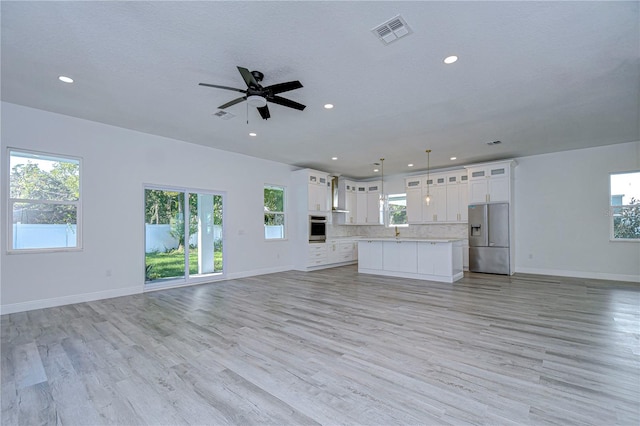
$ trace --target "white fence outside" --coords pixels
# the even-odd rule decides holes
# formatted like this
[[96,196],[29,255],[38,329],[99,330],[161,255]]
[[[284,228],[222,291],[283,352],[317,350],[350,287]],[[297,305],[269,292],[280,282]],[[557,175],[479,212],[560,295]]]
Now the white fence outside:
[[[171,225],[167,224],[145,224],[145,253],[160,252],[166,252],[166,251],[178,248],[178,239],[171,236]],[[218,225],[213,225],[213,235],[214,241],[218,241],[222,239],[222,226]],[[190,235],[189,242],[189,246],[197,247],[198,243],[198,234],[197,233]]]
[[13,249],[28,249],[51,248],[60,248],[77,247],[77,242],[76,225],[58,224],[31,224],[13,223]]
[[280,239],[284,238],[284,226],[282,225],[273,225],[271,226],[265,225],[265,239]]

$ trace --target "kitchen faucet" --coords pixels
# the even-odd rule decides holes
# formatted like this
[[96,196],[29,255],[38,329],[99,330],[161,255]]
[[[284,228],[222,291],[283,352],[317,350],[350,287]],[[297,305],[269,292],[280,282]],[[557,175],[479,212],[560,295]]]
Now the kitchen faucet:
[[395,226],[395,236],[396,238],[399,237],[400,233],[400,231],[399,231],[397,226]]

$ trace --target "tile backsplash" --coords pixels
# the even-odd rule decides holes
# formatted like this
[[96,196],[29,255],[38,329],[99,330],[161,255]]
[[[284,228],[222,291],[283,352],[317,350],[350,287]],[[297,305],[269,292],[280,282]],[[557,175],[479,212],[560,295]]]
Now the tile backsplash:
[[[406,237],[429,238],[459,238],[466,239],[468,235],[467,224],[450,224],[438,224],[410,225],[407,227],[399,227],[400,236]],[[364,225],[358,225],[354,226],[348,225],[335,225],[329,224],[327,227],[327,237],[349,237],[353,236],[374,237],[395,237],[395,228],[391,227]]]

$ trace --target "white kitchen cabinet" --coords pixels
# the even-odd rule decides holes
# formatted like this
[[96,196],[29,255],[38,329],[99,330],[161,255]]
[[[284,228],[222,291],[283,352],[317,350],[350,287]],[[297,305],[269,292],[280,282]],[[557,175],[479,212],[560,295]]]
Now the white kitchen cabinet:
[[375,270],[383,270],[383,241],[361,240],[358,243],[358,269]]
[[331,240],[326,242],[327,248],[327,263],[331,264],[332,263],[336,263],[340,262],[340,260],[339,241]]
[[[417,247],[418,257],[421,261],[418,265],[418,273],[427,275],[446,276],[451,273],[453,266],[452,256],[450,252],[450,246],[433,242],[419,242]],[[462,259],[460,259],[460,269],[462,269]]]
[[[443,222],[447,221],[446,175],[440,175],[432,174],[429,177],[424,179],[422,194],[423,204],[422,208],[423,216],[423,222],[428,223],[439,222]],[[426,201],[427,193],[430,195],[430,203],[427,205]]]
[[452,283],[459,280],[463,277],[463,265],[462,241],[455,239],[416,239],[373,238],[369,240],[360,240],[358,244],[359,251],[358,268],[358,273],[364,273]]
[[[428,176],[415,176],[405,179],[405,185],[407,208],[407,220],[409,224],[445,222],[467,222],[467,174],[466,170],[445,173],[433,173]],[[426,203],[427,192],[429,193],[431,200],[428,206]]]
[[507,161],[480,165],[468,166],[469,192],[468,200],[469,204],[495,202],[510,202],[511,198],[511,170],[513,161]]
[[422,212],[423,206],[422,187],[417,187],[419,188],[406,189],[406,203],[407,221],[409,224],[422,223]]
[[423,206],[422,191],[423,176],[415,176],[405,179],[406,205],[407,221],[409,224],[422,223],[422,210]]
[[342,210],[346,210],[346,212],[334,212],[334,223],[341,225],[357,225],[357,205],[356,182],[351,181],[343,178],[339,178],[338,183],[338,209]]
[[467,222],[468,218],[468,180],[466,172],[457,172],[447,175],[446,196],[447,204],[446,213],[448,222]]
[[309,173],[308,190],[308,211],[331,211],[330,204],[330,182],[327,174],[323,174],[312,172]]
[[352,240],[328,240],[327,243],[327,264],[333,264],[347,262],[353,262],[354,258],[354,247],[356,243]]
[[346,262],[354,260],[354,251],[355,243],[352,241],[341,241],[339,244],[339,256],[340,262]]
[[356,224],[366,224],[367,212],[367,196],[366,185],[362,184],[358,184],[356,187]]
[[383,244],[383,269],[387,271],[413,273],[417,273],[418,267],[416,247],[417,242],[399,241],[385,241]]
[[310,243],[308,245],[307,266],[310,267],[322,266],[328,263],[328,251],[326,243]]
[[367,189],[367,208],[366,219],[365,223],[369,225],[378,225],[382,224],[382,217],[380,205],[381,183],[380,181],[375,181],[366,183]]

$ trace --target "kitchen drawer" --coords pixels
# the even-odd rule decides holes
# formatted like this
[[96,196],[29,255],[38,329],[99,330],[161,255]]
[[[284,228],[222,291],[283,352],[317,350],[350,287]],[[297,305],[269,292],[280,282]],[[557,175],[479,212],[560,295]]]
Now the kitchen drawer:
[[339,245],[339,249],[340,253],[352,253],[354,249],[353,247],[353,243],[351,242],[347,242],[349,243],[340,243]]
[[310,266],[318,266],[328,264],[326,255],[322,256],[314,257],[310,257],[307,261],[307,265]]
[[327,250],[326,244],[322,244],[318,243],[319,244],[309,244],[308,252],[310,256],[312,256],[318,253],[321,253],[326,256]]

